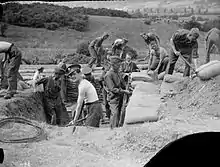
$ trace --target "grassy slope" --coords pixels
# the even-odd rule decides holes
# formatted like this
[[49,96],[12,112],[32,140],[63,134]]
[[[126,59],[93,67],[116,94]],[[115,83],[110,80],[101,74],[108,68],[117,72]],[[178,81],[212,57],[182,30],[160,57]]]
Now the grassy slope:
[[22,27],[14,26],[10,25],[6,33],[7,37],[6,38],[0,37],[0,40],[3,40],[11,42],[15,42],[24,52],[24,57],[32,58],[34,56],[38,56],[41,60],[43,56],[44,57],[48,57],[48,55],[53,55],[57,53],[71,53],[75,51],[77,44],[85,40],[91,40],[100,35],[104,32],[108,32],[112,35],[108,40],[104,42],[104,46],[110,46],[115,39],[119,37],[125,37],[129,39],[129,45],[133,47],[139,51],[146,51],[144,42],[139,34],[144,31],[147,32],[153,30],[161,36],[162,41],[162,45],[166,44],[171,35],[177,28],[174,24],[156,23],[151,24],[153,25],[145,25],[142,20],[135,19],[131,19],[100,16],[90,16],[89,31],[83,33],[73,30],[61,29],[54,31],[50,31],[45,29],[41,29]]

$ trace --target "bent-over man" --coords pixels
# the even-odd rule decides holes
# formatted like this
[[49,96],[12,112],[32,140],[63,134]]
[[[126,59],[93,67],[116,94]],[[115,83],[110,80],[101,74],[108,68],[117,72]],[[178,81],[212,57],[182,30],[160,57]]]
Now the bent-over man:
[[124,50],[127,43],[128,43],[128,39],[124,38],[120,39],[117,39],[113,42],[112,47],[112,55],[117,56],[118,56],[122,59],[123,59],[123,55],[125,50]]
[[157,42],[153,41],[151,41],[150,44],[151,48],[149,61],[148,64],[148,71],[152,70],[153,71],[157,73],[158,74],[162,73],[162,72],[166,71],[167,66],[169,61],[169,56],[166,50],[165,49],[165,48],[158,46]]
[[91,56],[91,60],[89,61],[88,66],[91,68],[93,64],[97,61],[97,67],[100,67],[101,65],[101,57],[100,53],[102,45],[102,44],[104,41],[105,40],[109,37],[109,34],[108,33],[104,33],[102,36],[97,38],[90,43],[88,49]]
[[102,109],[101,104],[99,101],[99,99],[95,88],[88,80],[84,79],[83,68],[82,70],[76,69],[72,76],[74,80],[79,82],[78,89],[78,93],[77,106],[75,110],[76,111],[72,111],[73,120],[71,122],[74,124],[79,118],[82,113],[83,109],[83,104],[85,104],[87,111],[88,114],[87,115],[85,123],[86,126],[97,127],[99,127],[100,123],[100,121],[103,117]]
[[19,69],[21,62],[22,54],[20,50],[12,43],[7,42],[3,41],[0,41],[0,53],[5,53],[4,60],[3,58],[2,62],[4,68],[4,65],[7,61],[9,64],[8,71],[7,73],[8,87],[6,95],[4,97],[5,99],[9,99],[15,95],[17,91],[17,77]]
[[220,52],[220,30],[217,28],[212,28],[212,29],[208,31],[205,39],[206,45],[206,62],[207,64],[210,60],[210,54],[214,45],[217,47],[219,52]]
[[[190,63],[192,62],[192,58],[196,69],[197,67],[197,61],[196,61],[199,56],[198,55],[198,44],[197,40],[199,36],[199,29],[197,28],[192,28],[190,31],[185,29],[181,29],[176,31],[173,35],[170,41],[171,45],[171,51],[169,59],[169,63],[167,73],[172,75],[174,70],[175,65],[180,55],[181,55]],[[185,70],[183,76],[185,77],[190,76],[190,68],[185,62]]]
[[106,89],[107,93],[107,100],[108,100],[111,112],[110,124],[110,128],[112,129],[116,127],[119,127],[119,124],[121,116],[121,112],[123,104],[123,95],[126,94],[130,95],[131,94],[130,91],[126,90],[126,86],[121,74],[120,72],[119,74],[119,69],[122,62],[122,59],[117,56],[111,56],[110,59],[111,68],[110,69],[106,74],[104,77],[104,85]]
[[42,78],[36,82],[36,86],[37,85],[43,84],[44,88],[44,102],[46,113],[48,118],[48,122],[53,125],[60,124],[61,124],[61,120],[60,118],[64,108],[63,107],[64,105],[61,99],[60,90],[61,92],[61,79],[60,81],[61,76],[65,74],[65,72],[63,69],[56,67],[54,70],[54,75],[52,76]]

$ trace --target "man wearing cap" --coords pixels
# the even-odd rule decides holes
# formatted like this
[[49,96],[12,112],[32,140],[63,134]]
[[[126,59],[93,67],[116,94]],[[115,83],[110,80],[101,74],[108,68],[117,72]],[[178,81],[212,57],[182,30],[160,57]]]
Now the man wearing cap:
[[84,73],[84,78],[86,79],[90,82],[95,86],[95,79],[93,75],[92,74],[92,68],[88,67],[84,67],[82,70],[83,75]]
[[5,99],[9,99],[15,95],[17,91],[17,76],[21,62],[22,54],[20,50],[12,43],[7,42],[3,41],[0,41],[0,53],[5,53],[5,57],[4,58],[2,61],[3,66],[7,63],[9,63],[8,71],[7,76],[8,83],[8,87],[6,95],[4,97]]
[[89,61],[88,65],[91,69],[92,65],[96,62],[94,61],[97,61],[97,67],[100,67],[101,65],[101,57],[100,53],[102,45],[102,44],[104,41],[105,40],[109,37],[109,34],[108,33],[104,33],[102,36],[97,38],[90,43],[88,49],[91,56],[91,60]]
[[124,38],[120,39],[116,39],[112,45],[112,55],[119,56],[121,59],[125,50],[125,47],[128,42],[128,39]]
[[[181,29],[176,31],[173,35],[170,41],[171,45],[171,51],[169,59],[169,63],[167,73],[172,75],[174,70],[175,65],[179,57],[179,55],[182,55],[190,64],[193,58],[193,60],[195,67],[196,68],[197,68],[197,64],[196,60],[199,56],[198,55],[198,44],[197,40],[199,36],[199,29],[197,28],[192,28],[190,31],[185,29]],[[184,77],[189,76],[190,76],[190,68],[186,63],[185,65],[185,70],[183,75]]]
[[44,90],[44,102],[46,114],[47,114],[49,123],[53,125],[60,124],[64,123],[65,122],[61,122],[61,116],[62,114],[66,114],[65,116],[67,120],[64,121],[68,121],[68,115],[66,111],[65,113],[63,106],[64,106],[62,101],[61,98],[60,92],[61,90],[61,79],[60,81],[61,76],[65,74],[65,72],[62,68],[56,67],[54,70],[54,75],[52,76],[42,78],[37,81],[36,84],[37,85],[43,84]]
[[125,73],[138,72],[140,71],[136,64],[131,60],[132,58],[132,57],[128,52],[126,55],[126,61],[122,63],[121,68],[121,72]]
[[152,70],[153,71],[157,73],[158,74],[162,73],[162,72],[166,71],[167,66],[169,61],[169,56],[166,50],[165,49],[165,48],[158,46],[157,42],[153,41],[151,41],[150,44],[151,48],[149,61],[148,64],[148,71]]
[[84,79],[84,73],[88,73],[88,69],[81,69],[83,70],[76,69],[74,73],[73,74],[72,78],[75,82],[77,81],[79,82],[78,89],[78,93],[77,106],[74,113],[74,111],[72,112],[73,120],[70,122],[72,123],[76,122],[79,118],[82,113],[83,104],[85,104],[87,111],[88,115],[87,113],[85,124],[87,126],[95,127],[99,127],[100,123],[100,121],[103,117],[102,109],[101,104],[99,101],[98,95],[95,88],[92,83],[91,84],[88,80]]
[[121,115],[121,111],[123,104],[123,95],[126,94],[130,95],[131,94],[127,89],[126,91],[126,86],[121,74],[119,73],[119,69],[122,62],[122,59],[117,56],[111,56],[110,60],[111,66],[110,70],[108,71],[104,77],[104,85],[106,89],[107,93],[107,99],[109,103],[111,112],[110,125],[111,129],[116,128],[114,127],[119,127],[119,124]]

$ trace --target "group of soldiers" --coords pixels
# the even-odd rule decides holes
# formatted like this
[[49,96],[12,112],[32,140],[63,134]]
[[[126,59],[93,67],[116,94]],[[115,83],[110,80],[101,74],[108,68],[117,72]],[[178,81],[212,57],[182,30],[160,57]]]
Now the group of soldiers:
[[[100,123],[104,118],[102,106],[93,82],[94,78],[92,75],[92,66],[97,60],[97,66],[102,66],[101,61],[101,55],[99,53],[103,43],[110,35],[106,33],[91,42],[88,48],[91,56],[91,60],[86,66],[82,67],[78,64],[74,64],[68,67],[65,63],[65,61],[61,61],[54,70],[54,74],[55,75],[38,79],[34,82],[34,86],[43,85],[44,99],[45,106],[49,122],[52,124],[60,124],[60,116],[65,106],[67,100],[66,93],[66,77],[77,83],[78,89],[77,107],[72,112],[72,120],[69,124],[75,124],[82,116],[84,113],[85,121],[85,125],[95,127],[99,127]],[[102,89],[104,106],[106,111],[106,116],[110,121],[110,127],[113,128],[123,126],[125,113],[126,104],[129,100],[132,93],[132,89],[129,85],[129,73],[136,71],[140,71],[136,64],[132,60],[132,55],[128,52],[125,57],[123,57],[125,45],[129,42],[125,38],[114,40],[111,49],[108,50],[107,55],[107,65],[104,66],[102,75],[99,80]],[[199,31],[196,27],[190,30],[180,29],[173,34],[170,40],[171,47],[169,55],[166,49],[160,46],[160,40],[159,36],[153,33],[141,33],[140,35],[144,40],[149,49],[149,54],[148,71],[153,71],[159,74],[165,71],[168,74],[173,74],[174,68],[179,56],[181,55],[190,63],[193,61],[197,68],[198,48],[198,44],[197,40],[199,36]],[[9,61],[8,80],[8,89],[6,94],[4,97],[7,99],[11,98],[16,92],[17,75],[21,61],[21,53],[15,45],[7,42],[0,42],[0,52],[6,54],[4,61]],[[190,76],[190,67],[186,64],[183,76],[185,77]],[[84,107],[86,111],[83,110]]]

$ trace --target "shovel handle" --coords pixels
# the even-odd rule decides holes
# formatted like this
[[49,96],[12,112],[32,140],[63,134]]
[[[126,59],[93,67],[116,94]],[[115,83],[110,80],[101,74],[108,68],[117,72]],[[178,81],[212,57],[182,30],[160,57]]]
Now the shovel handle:
[[182,54],[180,54],[180,56],[185,63],[197,74],[197,72],[195,68],[184,58]]

